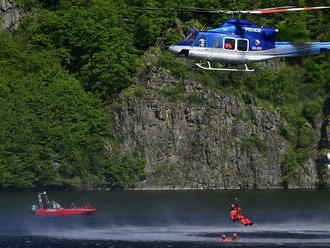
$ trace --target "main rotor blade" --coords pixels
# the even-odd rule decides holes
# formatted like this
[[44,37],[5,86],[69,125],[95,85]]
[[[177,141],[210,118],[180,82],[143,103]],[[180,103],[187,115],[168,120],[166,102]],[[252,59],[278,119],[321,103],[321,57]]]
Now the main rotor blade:
[[312,7],[296,8],[292,6],[285,6],[281,7],[269,8],[264,9],[250,10],[239,10],[235,11],[227,10],[214,10],[199,8],[191,7],[169,8],[143,8],[141,7],[137,9],[150,10],[156,10],[169,11],[190,12],[218,14],[265,14],[282,12],[299,11],[305,10],[322,9],[326,9],[330,8],[330,6]]
[[296,7],[294,6],[283,6],[281,7],[267,8],[261,9],[264,10],[269,10],[282,9],[286,9]]
[[280,8],[267,9],[251,10],[243,11],[240,13],[253,14],[265,14],[274,13],[283,12],[298,11],[307,10],[322,9],[326,9],[330,8],[330,6],[323,6],[319,7],[312,7],[296,8],[290,7],[292,8],[284,8],[280,7]]
[[213,10],[198,8],[190,7],[172,8],[141,8],[143,7],[137,9],[150,10],[157,10],[170,11],[187,12],[207,13],[225,13],[228,11],[218,10]]

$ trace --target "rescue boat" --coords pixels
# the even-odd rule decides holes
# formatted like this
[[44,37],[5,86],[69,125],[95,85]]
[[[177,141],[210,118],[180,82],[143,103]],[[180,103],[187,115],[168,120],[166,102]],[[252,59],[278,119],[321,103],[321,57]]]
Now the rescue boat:
[[39,216],[64,216],[83,215],[89,215],[95,212],[97,210],[94,208],[89,209],[87,208],[68,208],[50,209],[39,209],[41,208],[34,210],[34,215]]
[[57,202],[49,200],[46,192],[43,192],[38,194],[38,196],[39,206],[35,205],[32,205],[32,213],[37,216],[67,216],[86,215],[90,215],[96,211],[97,210],[90,205],[91,204],[85,204],[87,205],[83,208],[76,208],[75,206],[71,206],[71,208],[62,208]]

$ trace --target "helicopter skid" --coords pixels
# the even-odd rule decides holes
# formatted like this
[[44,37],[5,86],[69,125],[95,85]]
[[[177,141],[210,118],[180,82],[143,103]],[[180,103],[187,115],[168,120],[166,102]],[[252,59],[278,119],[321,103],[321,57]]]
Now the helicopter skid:
[[211,67],[211,65],[209,61],[207,61],[208,65],[208,67],[206,67],[200,64],[201,63],[196,63],[196,65],[200,68],[204,70],[217,71],[223,71],[240,72],[253,72],[256,70],[252,69],[249,69],[246,63],[245,65],[245,69],[226,68],[215,68]]

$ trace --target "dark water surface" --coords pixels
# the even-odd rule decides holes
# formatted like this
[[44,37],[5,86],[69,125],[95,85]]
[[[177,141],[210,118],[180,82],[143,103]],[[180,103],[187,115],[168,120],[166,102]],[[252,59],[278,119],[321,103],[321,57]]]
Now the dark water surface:
[[[330,190],[319,190],[317,191],[248,191],[244,192],[230,191],[187,191],[139,192],[135,191],[127,192],[49,192],[50,198],[58,201],[63,206],[69,207],[73,201],[77,206],[82,206],[89,201],[97,210],[93,216],[42,217],[32,216],[30,212],[31,205],[37,203],[37,192],[0,192],[0,247],[119,247],[157,247],[161,248],[170,247],[306,247],[330,247]],[[229,205],[238,194],[243,214],[251,219],[256,224],[247,227],[232,222],[229,217]],[[218,240],[222,234],[232,235],[235,231],[241,240],[235,242],[223,243]]]

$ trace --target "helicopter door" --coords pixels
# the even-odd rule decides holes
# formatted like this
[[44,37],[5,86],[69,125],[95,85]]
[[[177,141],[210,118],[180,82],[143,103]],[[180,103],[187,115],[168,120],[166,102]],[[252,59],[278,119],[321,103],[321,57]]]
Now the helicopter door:
[[238,51],[247,52],[249,48],[249,41],[246,39],[238,39],[237,42],[237,49]]
[[213,43],[213,48],[219,48],[219,38],[215,37],[217,38],[214,38]]

